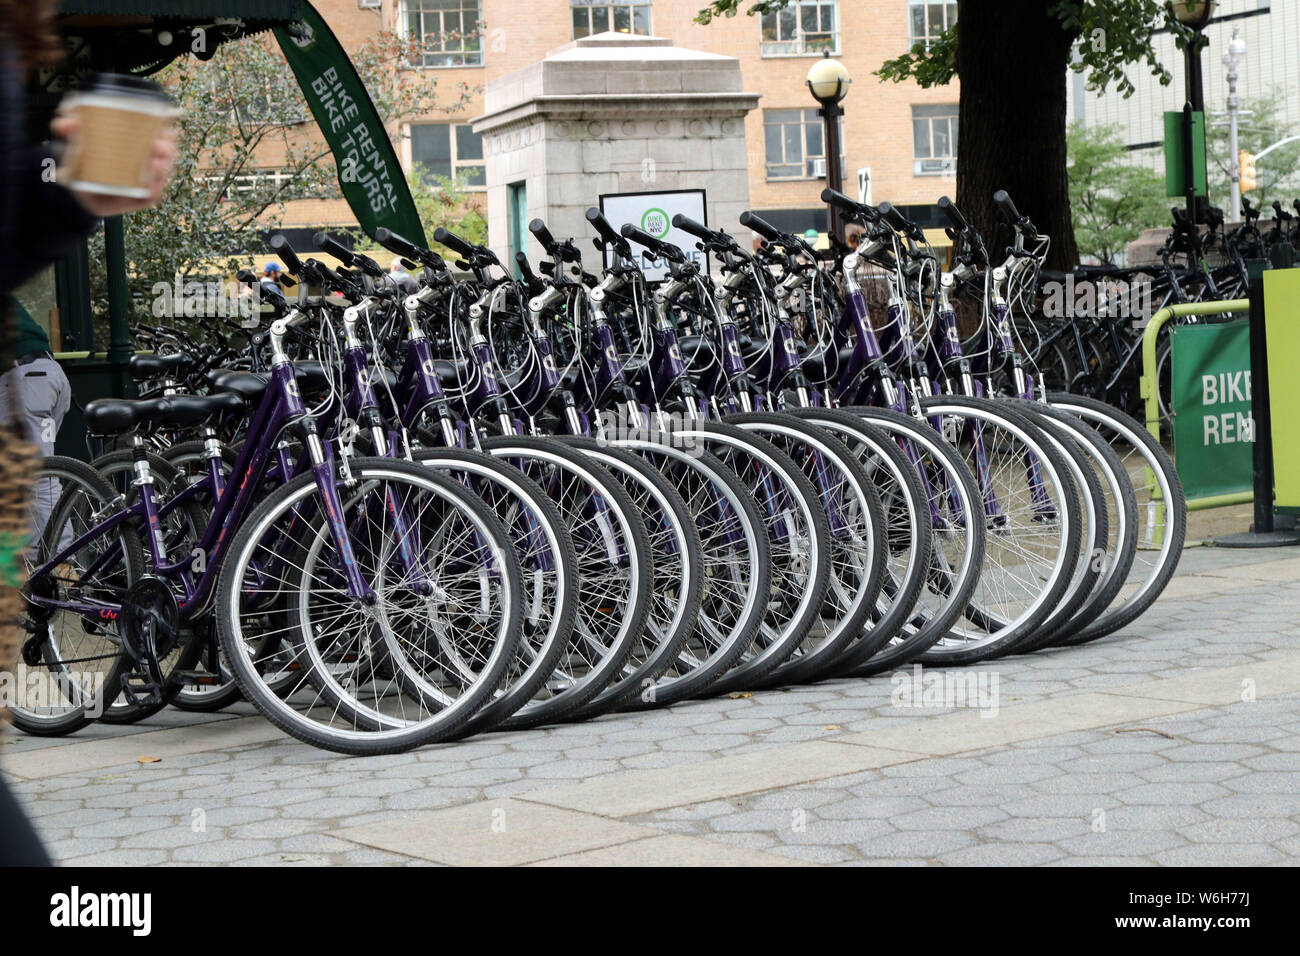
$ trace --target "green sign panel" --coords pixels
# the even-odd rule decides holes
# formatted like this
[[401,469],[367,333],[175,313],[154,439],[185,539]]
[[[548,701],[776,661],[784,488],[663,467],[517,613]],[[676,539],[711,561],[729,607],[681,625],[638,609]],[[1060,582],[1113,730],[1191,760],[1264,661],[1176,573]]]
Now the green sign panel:
[[308,103],[312,113],[334,155],[342,191],[361,227],[373,239],[378,228],[385,227],[422,247],[427,241],[401,166],[387,132],[353,64],[333,32],[312,5],[304,0],[300,36],[295,36],[283,27],[275,28],[276,37]]
[[1179,325],[1172,328],[1172,378],[1173,426],[1177,468],[1188,499],[1251,491],[1253,478],[1254,421],[1252,411],[1249,320],[1239,320],[1226,323]]
[[1267,270],[1263,277],[1267,352],[1269,397],[1273,455],[1275,502],[1277,509],[1300,510],[1300,376],[1296,373],[1300,366],[1300,268]]
[[[1164,145],[1166,168],[1166,197],[1182,197],[1186,195],[1185,120],[1183,111],[1169,111],[1164,114]],[[1206,140],[1204,114],[1198,111],[1192,114],[1193,175],[1197,196],[1207,196]]]

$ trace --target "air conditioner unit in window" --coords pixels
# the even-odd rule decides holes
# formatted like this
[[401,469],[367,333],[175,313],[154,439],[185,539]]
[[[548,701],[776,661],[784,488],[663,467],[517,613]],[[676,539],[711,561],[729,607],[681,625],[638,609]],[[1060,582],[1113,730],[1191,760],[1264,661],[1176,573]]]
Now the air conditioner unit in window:
[[815,158],[811,160],[812,174],[814,178],[824,179],[827,175],[827,164],[825,158]]
[[383,0],[358,0],[360,9],[369,9],[374,10],[381,9]]

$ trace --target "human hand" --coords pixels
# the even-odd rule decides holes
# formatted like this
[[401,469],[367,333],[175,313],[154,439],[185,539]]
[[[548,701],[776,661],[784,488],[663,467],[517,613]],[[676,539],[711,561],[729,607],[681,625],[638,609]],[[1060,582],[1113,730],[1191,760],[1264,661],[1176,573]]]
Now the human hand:
[[[89,213],[99,218],[106,218],[154,207],[160,202],[170,179],[178,157],[178,151],[175,131],[169,130],[154,141],[149,161],[148,176],[149,197],[136,199],[73,190],[73,194]],[[64,115],[52,121],[51,130],[56,137],[70,141],[75,135],[80,125],[79,120],[72,116]]]

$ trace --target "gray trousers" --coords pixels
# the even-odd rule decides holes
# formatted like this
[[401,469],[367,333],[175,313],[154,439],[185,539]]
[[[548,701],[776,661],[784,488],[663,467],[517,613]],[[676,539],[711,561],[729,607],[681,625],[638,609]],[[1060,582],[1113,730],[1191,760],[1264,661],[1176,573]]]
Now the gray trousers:
[[[61,366],[51,358],[39,358],[24,365],[15,364],[0,377],[0,420],[7,424],[15,422],[21,423],[30,442],[38,446],[43,456],[53,455],[56,437],[71,403],[71,386]],[[61,485],[55,478],[38,481],[33,491],[34,522],[33,541],[38,539],[61,492]]]

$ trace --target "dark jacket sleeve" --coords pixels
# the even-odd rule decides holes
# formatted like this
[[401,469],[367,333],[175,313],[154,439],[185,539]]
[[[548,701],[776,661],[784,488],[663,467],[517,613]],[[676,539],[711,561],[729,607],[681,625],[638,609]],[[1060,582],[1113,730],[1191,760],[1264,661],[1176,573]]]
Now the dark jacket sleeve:
[[45,148],[33,148],[25,151],[18,168],[19,204],[14,247],[10,251],[11,258],[6,271],[5,288],[12,288],[65,255],[77,242],[94,228],[98,220],[84,209],[71,192],[51,180],[49,161],[52,154]]

